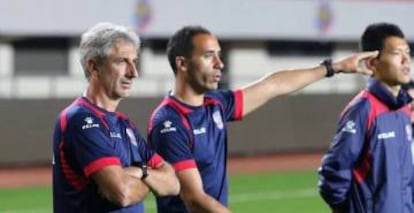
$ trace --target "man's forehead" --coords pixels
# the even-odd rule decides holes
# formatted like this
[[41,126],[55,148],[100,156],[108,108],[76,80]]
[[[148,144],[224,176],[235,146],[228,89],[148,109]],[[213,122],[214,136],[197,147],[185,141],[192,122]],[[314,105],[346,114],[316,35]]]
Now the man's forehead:
[[404,38],[394,37],[390,37],[386,39],[384,45],[384,49],[404,49],[402,50],[408,49],[410,48],[408,43]]
[[217,38],[216,36],[209,34],[201,34],[194,36],[193,40],[194,50],[199,51],[218,51],[221,49]]
[[110,55],[113,54],[119,55],[120,54],[132,54],[137,55],[139,52],[139,47],[133,43],[129,42],[117,42],[113,44],[110,50]]

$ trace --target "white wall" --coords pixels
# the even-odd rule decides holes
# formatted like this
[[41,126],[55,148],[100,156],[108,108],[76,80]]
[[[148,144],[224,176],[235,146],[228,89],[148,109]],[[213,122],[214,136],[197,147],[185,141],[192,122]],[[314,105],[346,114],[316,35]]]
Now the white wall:
[[[80,95],[86,88],[87,83],[81,66],[79,62],[79,58],[78,48],[74,45],[69,48],[68,61],[68,76],[14,76],[13,73],[13,48],[9,45],[2,44],[0,48],[0,98],[20,98],[24,99],[37,98],[54,98],[75,97]],[[140,76],[135,82],[134,88],[132,94],[133,97],[143,97],[162,96],[167,94],[167,92],[173,88],[174,78],[165,55],[154,54],[149,48],[143,48],[141,56],[141,65]]]
[[407,38],[414,40],[414,29],[412,25],[414,5],[414,1],[406,0],[377,0],[293,0],[186,0],[173,1],[159,0],[35,0],[1,0],[0,13],[0,35],[78,35],[97,22],[102,21],[109,21],[133,27],[146,37],[168,37],[176,30],[183,25],[196,24],[205,26],[223,38],[235,39],[233,38],[252,39],[264,38],[271,39],[308,39],[317,40],[325,38],[336,40],[357,40],[365,26],[373,22],[382,21],[392,22],[401,26],[407,34]]
[[[309,68],[317,65],[326,57],[314,56],[272,56],[268,55],[263,47],[259,45],[259,46],[234,49],[230,51],[229,63],[230,67],[230,78],[232,87],[240,87],[258,79],[268,73],[279,70],[286,70],[300,68]],[[343,75],[341,74],[329,79],[324,79],[307,87],[299,92],[304,93],[351,93],[361,89],[361,76],[355,75]],[[352,52],[345,50],[335,50],[333,57],[335,59],[341,58],[352,53]]]
[[[68,68],[69,75],[65,77],[39,76],[33,77],[13,75],[13,48],[9,45],[0,45],[0,98],[54,98],[75,97],[80,95],[85,89],[87,83],[80,65],[76,45],[70,47],[68,59],[69,63]],[[243,46],[234,46],[229,50],[228,67],[230,83],[230,88],[236,88],[252,82],[273,71],[297,68],[304,68],[318,65],[325,57],[297,56],[272,56],[267,53],[262,43],[258,42],[253,45]],[[140,77],[136,80],[132,96],[137,97],[163,96],[174,87],[174,77],[165,54],[154,53],[150,48],[143,48],[141,55],[141,64]],[[324,79],[303,89],[298,93],[353,93],[365,86],[366,77],[358,75],[341,74],[328,79]],[[338,59],[353,53],[350,49],[345,48],[335,50],[332,58]]]

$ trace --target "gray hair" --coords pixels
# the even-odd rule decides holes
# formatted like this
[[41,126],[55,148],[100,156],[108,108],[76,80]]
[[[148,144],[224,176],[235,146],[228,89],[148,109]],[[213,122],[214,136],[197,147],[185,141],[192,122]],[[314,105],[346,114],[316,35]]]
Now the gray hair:
[[102,65],[109,55],[111,49],[114,44],[120,41],[124,41],[129,42],[136,45],[137,51],[140,45],[140,40],[137,34],[132,30],[120,25],[116,25],[111,23],[103,22],[104,23],[99,23],[89,29],[89,30],[82,34],[81,39],[79,50],[80,52],[80,61],[86,78],[89,79],[90,75],[87,66],[88,61],[92,59],[96,60],[97,64]]

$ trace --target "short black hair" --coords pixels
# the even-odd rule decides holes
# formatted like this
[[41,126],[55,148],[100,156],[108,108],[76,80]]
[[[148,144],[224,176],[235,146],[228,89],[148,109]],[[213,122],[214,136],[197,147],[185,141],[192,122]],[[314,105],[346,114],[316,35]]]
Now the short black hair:
[[360,43],[360,47],[362,51],[372,51],[377,50],[381,52],[384,48],[385,40],[390,37],[396,37],[403,38],[404,40],[405,37],[402,31],[397,25],[389,23],[384,22],[380,22],[378,23],[374,23],[367,26],[363,34],[362,35]]
[[193,37],[200,34],[211,34],[208,30],[201,26],[184,26],[176,32],[174,34],[170,39],[168,42],[166,51],[170,65],[175,75],[177,72],[177,68],[175,62],[176,57],[179,56],[183,56],[187,58],[190,58],[193,52],[194,45],[193,44]]

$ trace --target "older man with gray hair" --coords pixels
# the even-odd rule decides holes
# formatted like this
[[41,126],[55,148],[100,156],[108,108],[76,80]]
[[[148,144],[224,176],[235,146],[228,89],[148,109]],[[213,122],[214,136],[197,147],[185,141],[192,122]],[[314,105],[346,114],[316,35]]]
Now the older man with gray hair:
[[90,29],[82,35],[80,46],[81,63],[88,81],[88,85],[85,93],[61,112],[57,120],[54,133],[53,156],[53,196],[54,212],[64,213],[69,212],[132,212],[137,213],[144,212],[143,200],[150,190],[157,195],[176,195],[179,191],[179,184],[172,167],[157,154],[149,148],[133,123],[123,114],[115,111],[122,98],[129,96],[131,92],[134,79],[138,77],[137,65],[139,46],[139,38],[134,32],[124,27],[107,23],[99,23]]

